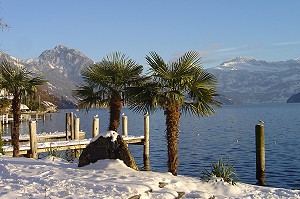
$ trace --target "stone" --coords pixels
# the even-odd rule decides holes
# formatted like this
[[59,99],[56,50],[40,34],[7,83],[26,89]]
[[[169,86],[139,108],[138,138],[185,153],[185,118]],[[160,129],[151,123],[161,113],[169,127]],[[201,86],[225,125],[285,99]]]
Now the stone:
[[79,158],[79,160],[78,167],[82,167],[91,163],[94,163],[102,159],[118,159],[123,160],[124,163],[129,167],[136,170],[139,170],[135,162],[133,157],[130,152],[127,145],[119,134],[115,140],[114,137],[103,137],[102,135],[97,138],[97,139],[93,141],[84,149],[83,150]]

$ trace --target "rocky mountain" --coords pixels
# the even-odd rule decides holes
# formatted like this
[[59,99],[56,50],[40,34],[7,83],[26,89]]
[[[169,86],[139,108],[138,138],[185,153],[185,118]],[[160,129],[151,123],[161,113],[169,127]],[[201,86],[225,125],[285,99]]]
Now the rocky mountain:
[[219,84],[219,93],[224,95],[241,103],[259,103],[282,102],[286,102],[289,97],[294,94],[300,92],[300,59],[274,62],[269,62],[252,59],[246,59],[238,57],[232,60],[225,62],[214,68],[207,69],[217,77]]
[[64,104],[69,104],[76,103],[76,100],[72,96],[72,91],[78,84],[82,83],[82,79],[80,73],[83,67],[88,66],[94,63],[93,61],[77,50],[68,48],[62,45],[58,45],[53,49],[44,51],[38,58],[34,59],[29,59],[25,61],[16,58],[0,52],[0,61],[6,60],[16,65],[22,66],[26,68],[34,74],[43,76],[44,78],[48,80],[46,87],[48,93],[54,94],[55,96],[59,97]]
[[75,100],[72,96],[72,91],[78,84],[82,83],[82,79],[80,75],[80,71],[86,66],[93,64],[94,62],[90,59],[77,50],[68,48],[64,46],[60,45],[53,49],[44,51],[37,59],[30,59],[25,62],[25,67],[37,74],[45,77],[48,81],[48,89],[55,94],[62,97],[71,102],[75,102]]
[[[219,84],[218,93],[222,95],[218,99],[226,104],[247,103],[259,103],[282,102],[286,102],[289,97],[300,92],[300,60],[296,59],[292,60],[273,62],[261,61],[263,60],[248,59],[237,57],[235,59],[225,62],[214,68],[206,69],[217,77]],[[48,81],[46,89],[47,93],[53,94],[65,103],[76,103],[76,101],[72,96],[72,91],[77,85],[83,82],[79,72],[85,67],[95,62],[77,50],[68,48],[64,46],[60,45],[53,49],[44,51],[38,58],[24,61],[11,56],[4,53],[0,52],[0,61],[7,60],[16,65],[24,66],[34,73],[45,77]]]

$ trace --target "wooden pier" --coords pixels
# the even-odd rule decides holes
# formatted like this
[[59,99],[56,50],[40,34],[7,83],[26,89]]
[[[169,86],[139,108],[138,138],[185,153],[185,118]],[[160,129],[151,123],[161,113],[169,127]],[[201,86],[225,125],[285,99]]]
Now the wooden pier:
[[[55,132],[51,133],[51,132],[49,133],[45,133],[37,134],[37,141],[40,142],[54,141],[65,140],[71,139],[71,134],[69,131],[68,135],[68,139],[66,137],[66,136],[65,132]],[[24,143],[28,142],[29,144],[30,138],[29,134],[23,135],[25,134],[21,135],[20,134],[19,141],[20,143]],[[4,144],[10,144],[11,142],[11,136],[3,136],[2,139]],[[86,133],[82,131],[80,131],[79,134],[79,138],[81,139],[85,139],[86,135]]]
[[[82,149],[86,147],[90,142],[93,139],[89,138],[91,139],[74,140],[62,141],[42,142],[38,142],[37,145],[37,153],[48,152],[52,150],[56,150],[58,151],[62,150],[77,149]],[[143,145],[144,141],[144,136],[137,137],[131,136],[122,136],[122,137],[127,144],[132,144]],[[29,155],[31,151],[31,147],[29,143],[27,144],[20,145],[20,155]],[[13,150],[12,146],[3,146],[3,154],[6,155],[11,155],[13,154]]]
[[[83,149],[91,142],[92,138],[88,139],[85,139],[85,132],[79,131],[79,118],[73,118],[72,113],[68,114],[67,112],[66,119],[66,131],[58,133],[50,134],[36,134],[36,121],[30,121],[29,129],[30,133],[28,136],[20,136],[20,144],[20,150],[19,154],[22,155],[33,158],[38,158],[38,153],[66,150],[79,150]],[[146,170],[150,170],[149,153],[149,116],[147,113],[144,117],[144,135],[136,137],[137,136],[128,136],[127,125],[127,116],[123,115],[122,118],[122,136],[126,144],[144,145],[143,160],[144,158],[144,166]],[[95,138],[99,133],[99,118],[95,117],[93,121],[93,130],[92,134]],[[2,146],[4,155],[13,155],[13,147],[10,145]],[[11,138],[3,137],[3,139],[6,144],[11,142]]]

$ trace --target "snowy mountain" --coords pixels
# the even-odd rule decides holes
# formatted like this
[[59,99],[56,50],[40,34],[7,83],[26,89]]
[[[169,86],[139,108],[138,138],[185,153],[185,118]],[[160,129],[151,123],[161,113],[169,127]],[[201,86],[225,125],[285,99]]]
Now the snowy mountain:
[[44,51],[38,58],[34,59],[29,59],[25,61],[21,60],[0,52],[0,61],[6,60],[16,65],[22,66],[26,68],[34,74],[43,76],[44,78],[48,80],[47,85],[47,89],[49,93],[52,93],[64,100],[70,101],[76,104],[76,100],[72,96],[72,91],[76,85],[80,84],[82,81],[80,74],[81,69],[86,66],[93,64],[94,62],[90,59],[77,50],[68,48],[64,46],[60,45],[53,49]]
[[77,50],[68,48],[64,46],[60,45],[53,49],[44,51],[37,59],[31,59],[27,60],[25,66],[31,71],[39,75],[43,75],[48,81],[48,88],[52,92],[59,96],[61,96],[67,100],[74,102],[76,102],[72,95],[72,91],[78,84],[82,83],[82,79],[80,75],[80,71],[86,66],[93,64],[94,62],[90,59]]
[[237,57],[237,58],[223,63],[216,67],[207,70],[212,73],[217,77],[219,84],[219,93],[243,103],[253,103],[286,102],[289,97],[294,94],[300,92],[300,59],[274,62],[270,62],[252,59],[248,59]]
[[[300,60],[298,59],[283,61],[273,62],[237,57],[235,59],[225,62],[214,68],[206,69],[217,77],[219,84],[218,94],[224,95],[219,99],[225,99],[228,103],[233,104],[237,102],[244,103],[255,103],[286,102],[289,97],[300,92]],[[41,75],[48,80],[47,87],[48,92],[56,95],[65,100],[76,103],[76,101],[72,96],[72,91],[77,85],[83,82],[79,72],[85,67],[95,62],[77,50],[68,48],[59,44],[54,49],[44,51],[38,58],[24,61],[0,52],[0,61],[4,60],[8,60],[16,65],[24,66],[37,75]]]

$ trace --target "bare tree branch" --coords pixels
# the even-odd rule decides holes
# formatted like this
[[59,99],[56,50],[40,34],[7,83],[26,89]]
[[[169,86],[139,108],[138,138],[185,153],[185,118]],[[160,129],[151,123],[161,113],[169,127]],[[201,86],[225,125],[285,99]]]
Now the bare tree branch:
[[6,28],[10,28],[10,26],[8,24],[4,23],[2,18],[0,18],[0,28],[2,31]]

